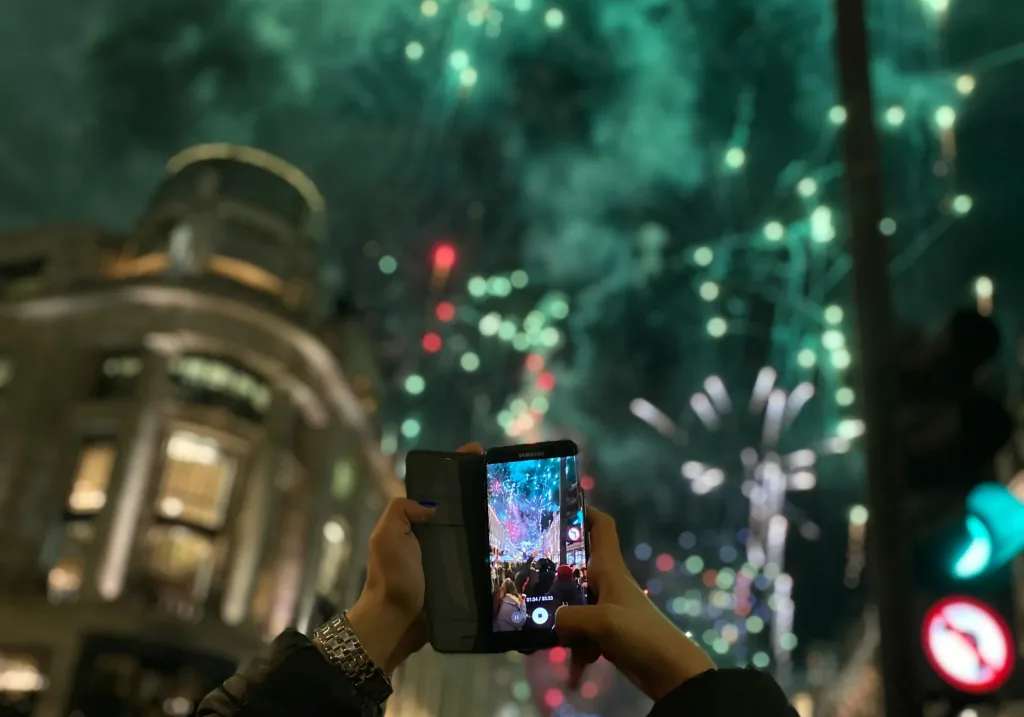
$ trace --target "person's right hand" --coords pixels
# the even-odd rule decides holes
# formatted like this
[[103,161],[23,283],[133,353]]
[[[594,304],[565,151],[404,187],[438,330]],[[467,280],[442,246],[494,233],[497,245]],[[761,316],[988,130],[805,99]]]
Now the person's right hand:
[[564,606],[555,611],[556,630],[561,642],[571,648],[570,688],[578,687],[585,666],[602,655],[611,662],[651,699],[659,700],[685,681],[716,667],[702,650],[671,623],[651,601],[631,576],[622,556],[613,518],[589,507],[587,513],[591,547],[588,575],[591,591],[599,597],[596,605],[580,606]]

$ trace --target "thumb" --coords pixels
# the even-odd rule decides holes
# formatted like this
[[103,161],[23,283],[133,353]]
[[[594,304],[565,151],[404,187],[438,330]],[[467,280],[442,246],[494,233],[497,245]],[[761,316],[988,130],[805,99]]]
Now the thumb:
[[386,512],[382,521],[397,524],[403,523],[412,524],[424,522],[436,513],[436,506],[429,504],[419,503],[411,499],[393,499]]
[[411,523],[422,523],[435,515],[437,511],[436,505],[420,503],[413,503],[406,511],[406,516]]
[[602,626],[606,624],[608,619],[606,611],[599,605],[592,606],[560,606],[555,613],[555,629],[561,643],[570,644],[588,639],[597,641],[597,637],[603,633]]

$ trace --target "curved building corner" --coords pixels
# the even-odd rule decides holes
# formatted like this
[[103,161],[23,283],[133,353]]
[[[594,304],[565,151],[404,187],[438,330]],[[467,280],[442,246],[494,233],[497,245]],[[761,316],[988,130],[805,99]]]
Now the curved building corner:
[[120,236],[99,228],[67,225],[0,235],[0,589],[0,715],[54,717],[58,715],[145,714],[189,715],[199,697],[285,626],[303,629],[354,598],[361,587],[366,540],[384,499],[401,491],[389,462],[379,451],[371,366],[348,367],[344,355],[369,355],[323,316],[316,281],[317,251],[324,225],[323,202],[311,181],[288,163],[254,149],[203,144],[172,159],[164,179],[131,234]]

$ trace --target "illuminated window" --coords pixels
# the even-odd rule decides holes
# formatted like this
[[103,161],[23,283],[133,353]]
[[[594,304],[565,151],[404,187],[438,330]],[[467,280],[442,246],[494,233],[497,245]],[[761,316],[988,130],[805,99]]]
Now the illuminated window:
[[109,484],[117,454],[117,450],[113,441],[104,440],[87,443],[80,452],[71,489],[67,501],[67,511],[77,517],[93,516],[102,510],[106,503]]
[[65,602],[77,599],[81,585],[87,552],[93,542],[95,527],[92,520],[71,520],[64,524],[60,547],[59,557],[50,569],[47,578],[47,594],[51,602]]
[[43,667],[44,659],[40,659],[46,654],[45,648],[32,650],[19,649],[15,650],[0,650],[0,715],[21,716],[32,714],[37,695],[48,688],[49,682]]
[[223,451],[219,443],[211,438],[178,429],[171,434],[166,444],[164,466],[156,501],[157,522],[147,531],[145,545],[145,568],[154,596],[163,608],[169,609],[182,618],[190,619],[199,616],[199,607],[208,595],[211,583],[218,568],[218,531],[223,527],[234,480],[237,461]]
[[148,575],[165,590],[169,589],[178,597],[188,602],[204,600],[207,596],[215,567],[215,549],[213,539],[209,536],[180,525],[158,525],[149,529],[146,541]]
[[163,474],[157,498],[156,508],[160,518],[210,531],[219,530],[223,525],[236,469],[236,462],[234,458],[225,454],[215,440],[185,431],[174,431],[167,443]]
[[92,391],[92,397],[102,399],[127,398],[134,395],[143,367],[143,361],[141,355],[135,354],[116,354],[107,356],[102,359]]
[[65,519],[62,526],[57,558],[50,568],[47,578],[47,597],[54,602],[63,602],[77,599],[81,586],[87,553],[93,542],[95,530],[95,518],[107,504],[109,487],[117,456],[116,442],[112,438],[87,441],[80,450],[65,507]]
[[177,390],[179,399],[189,403],[220,406],[226,408],[234,414],[248,420],[258,421],[265,415],[271,400],[271,390],[269,386],[253,374],[224,360],[201,356],[183,356],[172,360],[170,366],[171,379]]

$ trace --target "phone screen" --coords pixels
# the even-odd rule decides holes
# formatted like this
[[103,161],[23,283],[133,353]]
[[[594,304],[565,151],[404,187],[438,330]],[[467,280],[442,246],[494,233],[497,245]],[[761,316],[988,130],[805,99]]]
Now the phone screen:
[[587,603],[587,552],[584,515],[584,498],[578,480],[576,455],[488,463],[487,468],[488,486],[487,490],[494,633],[554,629],[554,612],[562,605],[581,605]]

